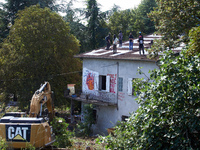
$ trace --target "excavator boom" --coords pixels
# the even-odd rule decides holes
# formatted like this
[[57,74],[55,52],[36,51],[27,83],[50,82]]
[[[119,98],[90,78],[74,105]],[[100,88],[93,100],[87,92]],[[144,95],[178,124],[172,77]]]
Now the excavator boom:
[[35,92],[31,100],[30,108],[29,117],[36,117],[41,116],[42,111],[42,107],[46,102],[47,110],[48,108],[49,119],[52,120],[54,116],[54,111],[52,102],[51,93],[52,95],[51,87],[49,83],[50,82],[45,82],[40,88],[40,89]]

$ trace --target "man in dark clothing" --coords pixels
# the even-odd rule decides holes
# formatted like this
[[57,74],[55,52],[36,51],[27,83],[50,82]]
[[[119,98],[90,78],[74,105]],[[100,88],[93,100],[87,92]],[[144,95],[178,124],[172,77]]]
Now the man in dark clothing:
[[119,36],[119,47],[122,47],[122,43],[123,35],[121,30],[120,29]]
[[107,37],[106,35],[105,41],[106,39],[106,43],[107,45],[106,50],[109,50],[110,48],[111,43],[110,38],[110,32]]
[[144,45],[143,34],[142,36],[141,32],[139,32],[139,40],[138,38],[139,46],[139,52],[141,56],[141,49],[142,51],[144,56],[144,48],[143,43]]
[[133,37],[132,33],[130,33],[129,38],[129,50],[133,50]]

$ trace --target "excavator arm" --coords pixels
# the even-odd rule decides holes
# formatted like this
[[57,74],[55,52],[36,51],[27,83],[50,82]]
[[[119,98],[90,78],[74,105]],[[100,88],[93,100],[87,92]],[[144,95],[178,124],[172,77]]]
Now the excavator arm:
[[48,111],[50,121],[52,121],[54,116],[54,110],[52,102],[51,93],[52,95],[51,87],[49,83],[50,82],[45,82],[40,88],[40,89],[35,92],[31,100],[30,108],[29,117],[38,117],[42,115],[42,107],[46,102],[46,104]]

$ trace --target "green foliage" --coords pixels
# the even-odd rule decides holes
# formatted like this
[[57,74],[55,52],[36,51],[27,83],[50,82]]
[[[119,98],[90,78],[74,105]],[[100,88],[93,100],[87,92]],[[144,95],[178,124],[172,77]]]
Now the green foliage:
[[0,43],[4,41],[2,40],[7,37],[9,32],[8,23],[9,25],[9,20],[6,18],[5,17],[7,14],[7,12],[1,8],[1,4],[0,6],[0,32],[1,30],[0,35]]
[[130,24],[134,16],[133,15],[134,11],[132,10],[123,10],[125,11],[121,11],[113,12],[115,13],[111,16],[110,16],[109,20],[109,24],[108,24],[112,34],[114,34],[118,35],[120,30],[121,30],[124,36],[124,39],[127,38],[126,35],[129,35],[130,31],[131,31],[130,26]]
[[90,33],[89,37],[88,37],[91,42],[91,46],[93,46],[90,48],[95,49],[96,47],[97,38],[96,40],[97,29],[99,24],[98,14],[99,16],[99,9],[97,5],[97,1],[95,0],[87,0],[87,8],[86,17],[88,20],[88,33]]
[[140,5],[139,5],[135,11],[135,15],[136,19],[134,23],[133,28],[134,29],[136,30],[138,36],[138,32],[140,31],[146,34],[149,34],[155,32],[155,26],[153,21],[148,17],[148,13],[149,13],[154,10],[153,9],[157,7],[157,5],[155,1],[156,0],[142,0]]
[[82,53],[92,48],[89,47],[90,42],[88,36],[88,29],[85,25],[81,23],[81,19],[76,15],[79,14],[81,12],[82,14],[82,10],[78,9],[74,9],[72,8],[73,6],[73,1],[71,0],[67,5],[64,12],[67,14],[64,16],[64,20],[69,24],[70,28],[70,33],[74,35],[80,42],[80,53]]
[[[199,54],[200,50],[200,40],[199,36],[200,30],[200,26],[196,27],[193,27],[189,32],[189,37],[187,37],[189,41],[188,43],[186,42],[187,45],[189,45],[187,49],[187,54],[192,56],[193,55]],[[168,40],[166,39],[163,39],[159,40],[154,40],[154,44],[152,46],[150,50],[148,50],[149,54],[148,56],[149,58],[153,58],[158,57],[158,53],[163,51],[169,48],[170,47],[167,47],[163,41],[164,40]],[[180,41],[182,41],[183,37],[181,38],[175,42],[172,40],[168,41],[168,43],[170,43],[176,47],[180,45]]]
[[21,148],[21,150],[36,150],[36,148],[28,142],[26,144],[26,148]]
[[55,1],[55,0],[21,0],[6,0],[6,2],[0,6],[3,8],[0,7],[0,30],[3,32],[0,32],[0,41],[8,36],[10,28],[9,26],[14,24],[14,20],[16,19],[17,15],[16,15],[19,10],[22,10],[26,8],[24,7],[29,7],[33,5],[39,4],[41,8],[43,8],[47,7],[51,9],[52,10],[57,10],[57,7],[54,5]]
[[6,144],[6,140],[1,137],[0,138],[0,149],[2,150],[6,150],[8,147],[7,142]]
[[[67,14],[64,16],[64,20],[69,23],[70,29],[70,33],[74,35],[80,42],[80,53],[82,53],[90,50],[93,49],[101,47],[105,45],[105,43],[104,39],[108,32],[108,29],[106,21],[108,14],[105,12],[101,12],[96,1],[92,0],[93,1],[85,1],[86,3],[87,9],[79,8],[74,9],[73,6],[73,0],[71,0],[66,6],[63,11],[63,12]],[[87,23],[89,24],[85,25],[85,21],[89,22]]]
[[96,0],[87,0],[87,6],[85,14],[88,21],[87,28],[88,28],[87,33],[87,38],[90,42],[90,49],[95,49],[99,47],[104,45],[103,39],[104,41],[106,34],[105,21],[102,17],[102,14],[101,14]]
[[[163,35],[163,40],[159,43],[162,43],[162,50],[166,50],[168,48],[177,47],[178,43],[183,41],[187,43],[189,40],[188,41],[189,35],[188,37],[189,32],[193,27],[197,27],[199,25],[200,21],[200,10],[199,12],[200,5],[200,1],[198,0],[187,0],[181,1],[165,0],[159,1],[161,0],[156,0],[158,7],[156,7],[154,11],[152,11],[149,15],[156,25],[156,29],[157,29],[159,33]],[[181,35],[185,35],[180,40],[179,38],[180,34]],[[176,40],[179,39],[179,41]]]
[[127,9],[128,10],[118,11],[114,12],[114,13],[109,19],[109,27],[111,31],[112,34],[116,34],[118,35],[120,29],[124,35],[124,40],[127,40],[128,38],[129,33],[132,32],[133,36],[136,37],[137,37],[140,30],[143,34],[147,34],[152,33],[155,31],[154,23],[150,19],[148,16],[148,13],[152,11],[154,7],[156,7],[157,6],[155,0],[142,0],[140,5],[138,7],[131,10]]
[[71,132],[67,130],[68,126],[68,125],[63,118],[56,118],[58,117],[54,118],[52,122],[51,123],[51,124],[53,128],[53,132],[55,133],[56,143],[55,141],[53,145],[60,148],[66,148],[67,146],[71,146],[71,143],[70,138],[72,135],[72,133]]
[[190,31],[189,33],[190,41],[189,43],[190,45],[187,52],[189,55],[193,55],[198,54],[200,53],[200,35],[199,37],[200,33],[200,26],[199,26],[197,27],[196,27],[191,30]]
[[9,20],[10,18],[13,25],[14,24],[14,20],[15,20],[17,16],[15,15],[17,14],[19,10],[22,10],[26,8],[24,7],[30,7],[30,6],[39,4],[41,8],[45,8],[46,7],[51,8],[53,6],[54,2],[54,0],[33,0],[35,1],[27,0],[7,0],[7,3],[4,5],[7,10],[9,16]]
[[81,79],[79,73],[71,74],[71,72],[77,71],[81,70],[81,61],[72,57],[79,52],[79,45],[78,40],[68,32],[70,31],[69,27],[57,13],[52,12],[47,8],[43,9],[38,6],[32,6],[22,11],[19,11],[17,19],[15,20],[15,24],[11,27],[10,34],[4,42],[0,51],[0,62],[1,68],[0,73],[1,81],[2,79],[1,87],[8,97],[10,93],[15,94],[18,99],[18,101],[22,102],[23,106],[28,105],[31,98],[34,92],[38,89],[39,85],[45,81],[49,81],[54,92],[56,101],[55,100],[55,105],[62,105],[65,100],[63,94],[67,84],[72,83],[78,84]]
[[200,138],[200,127],[199,110],[200,104],[199,100],[200,90],[200,76],[199,78],[200,70],[200,55],[193,56],[189,56],[184,52],[179,55],[176,58],[172,52],[166,52],[160,62],[160,70],[153,70],[151,76],[151,81],[143,88],[141,93],[138,98],[138,100],[140,107],[128,120],[128,121],[117,127],[113,136],[109,136],[105,138],[101,138],[101,140],[107,143],[109,149],[163,149],[198,149],[200,146],[199,142]]
[[[101,137],[98,141],[107,143],[107,148],[112,149],[181,149],[199,149],[200,145],[199,143],[200,139],[200,128],[199,109],[200,105],[199,101],[200,89],[200,79],[199,75],[200,73],[199,34],[199,27],[197,27],[199,23],[199,1],[186,0],[178,2],[164,0],[162,1],[157,1],[158,7],[157,9],[149,15],[154,19],[159,31],[164,37],[161,41],[154,41],[154,45],[151,51],[155,54],[159,52],[178,45],[182,41],[186,41],[190,39],[188,49],[182,51],[179,56],[175,56],[172,51],[166,51],[159,61],[160,69],[152,71],[150,81],[152,82],[145,82],[141,79],[134,81],[135,93],[139,94],[137,101],[140,105],[139,109],[131,115],[127,122],[122,122],[122,125],[115,127],[114,136]],[[178,41],[176,41],[182,33],[184,36]]]
[[93,113],[93,105],[91,104],[85,104],[84,107],[84,112],[83,110],[84,117],[83,122],[82,122],[77,125],[77,129],[76,134],[78,136],[87,136],[91,135],[92,131],[91,128],[93,123],[94,125],[95,121]]
[[71,138],[72,142],[72,146],[71,147],[67,147],[68,149],[73,150],[86,150],[88,148],[89,150],[89,148],[93,150],[102,150],[104,149],[104,145],[102,144],[95,143],[95,140],[97,139],[91,138],[81,138],[73,137]]

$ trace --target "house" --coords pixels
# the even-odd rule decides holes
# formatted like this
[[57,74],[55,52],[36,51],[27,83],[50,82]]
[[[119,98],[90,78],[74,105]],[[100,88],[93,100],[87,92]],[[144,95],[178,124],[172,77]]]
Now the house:
[[[74,101],[80,101],[82,105],[89,103],[95,105],[95,109],[94,111],[96,123],[93,126],[93,130],[94,134],[107,134],[107,129],[115,126],[118,121],[125,121],[129,117],[131,112],[133,112],[137,110],[139,106],[136,101],[136,96],[133,95],[132,81],[136,78],[142,78],[146,79],[150,76],[149,71],[159,67],[157,65],[156,60],[152,60],[147,58],[148,53],[149,52],[145,51],[145,55],[139,55],[139,48],[138,44],[137,39],[134,39],[134,43],[133,50],[129,50],[129,41],[123,43],[123,47],[117,47],[117,53],[114,53],[113,50],[106,50],[102,48],[94,50],[81,54],[75,56],[76,58],[80,58],[83,60],[82,83],[82,92],[80,97],[76,97],[71,100]],[[150,48],[153,40],[161,38],[161,35],[152,35],[144,36],[144,48],[146,49]],[[138,74],[138,67],[142,67],[141,71],[145,74]],[[177,49],[175,50],[178,52],[181,50]]]

